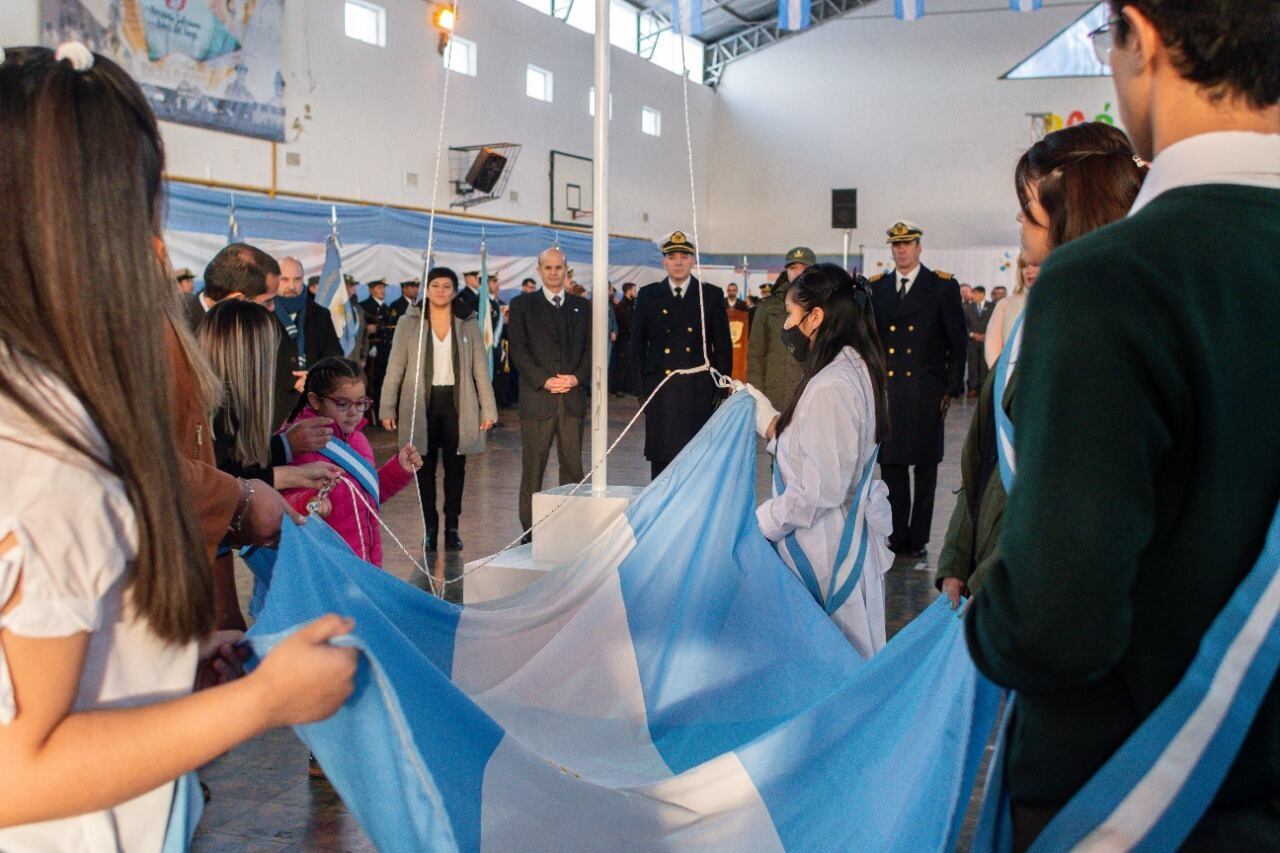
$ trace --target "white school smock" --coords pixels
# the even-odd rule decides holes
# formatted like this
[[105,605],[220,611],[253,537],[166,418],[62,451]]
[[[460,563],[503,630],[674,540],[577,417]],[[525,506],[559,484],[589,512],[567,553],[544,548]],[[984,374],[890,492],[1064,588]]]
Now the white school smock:
[[[863,472],[876,450],[874,397],[869,373],[859,354],[847,346],[808,383],[796,407],[791,424],[770,445],[785,490],[757,507],[757,518],[764,536],[775,544],[792,532],[826,594],[851,505],[854,501]],[[886,541],[892,526],[887,486],[875,479],[858,511],[866,518],[868,545],[861,577],[850,596],[831,617],[862,657],[868,658],[885,645],[884,575],[894,562]],[[778,549],[783,560],[798,578],[801,574],[785,549]]]
[[[190,693],[197,661],[197,643],[175,645],[158,639],[144,622],[132,616],[125,588],[137,549],[136,519],[121,481],[72,451],[37,426],[11,400],[0,399],[0,541],[12,533],[19,544],[0,557],[0,605],[8,601],[21,581],[21,603],[0,618],[0,631],[27,637],[61,638],[88,631],[89,643],[72,712],[143,705]],[[115,807],[75,817],[0,829],[0,852],[73,851],[80,853],[158,853],[162,848],[173,797],[173,781]],[[106,446],[82,405],[59,381],[40,371],[38,397],[71,412],[81,436],[98,450]],[[0,648],[0,727],[9,724],[21,709],[16,705],[8,666]],[[0,347],[0,369],[13,372],[14,356]]]

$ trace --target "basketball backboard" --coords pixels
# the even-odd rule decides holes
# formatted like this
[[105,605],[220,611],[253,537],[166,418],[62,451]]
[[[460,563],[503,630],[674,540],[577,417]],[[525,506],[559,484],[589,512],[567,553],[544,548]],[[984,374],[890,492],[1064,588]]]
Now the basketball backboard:
[[550,191],[551,199],[550,222],[556,225],[590,227],[592,223],[593,183],[593,159],[554,150],[550,152]]

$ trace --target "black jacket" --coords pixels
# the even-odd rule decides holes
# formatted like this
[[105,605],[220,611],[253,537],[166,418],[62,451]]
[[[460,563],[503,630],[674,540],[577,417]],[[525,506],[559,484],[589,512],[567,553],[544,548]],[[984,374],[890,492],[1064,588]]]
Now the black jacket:
[[886,354],[891,429],[889,437],[882,444],[879,460],[884,465],[932,465],[940,462],[943,454],[943,420],[940,407],[944,396],[958,397],[962,394],[967,341],[967,327],[956,280],[948,273],[938,274],[922,265],[904,300],[897,296],[897,274],[893,271],[882,273],[870,282],[879,338]]
[[[563,397],[568,415],[584,418],[587,411],[591,362],[591,303],[584,298],[563,292],[566,300],[558,310],[549,302],[542,290],[516,296],[510,304],[507,327],[510,356],[520,376],[519,412],[522,417],[549,418],[556,414],[558,398]],[[553,394],[543,387],[548,379],[557,374],[571,374],[577,378],[579,384],[564,395]]]
[[[647,398],[671,371],[699,366],[703,363],[701,322],[696,279],[690,278],[690,285],[678,301],[667,279],[640,288],[631,318],[628,365],[632,371],[634,386],[640,389],[642,400]],[[646,411],[645,457],[652,462],[670,462],[708,420],[722,394],[706,372],[670,379]],[[732,373],[732,347],[723,291],[715,285],[701,284],[706,322],[708,355],[712,366],[726,377]]]

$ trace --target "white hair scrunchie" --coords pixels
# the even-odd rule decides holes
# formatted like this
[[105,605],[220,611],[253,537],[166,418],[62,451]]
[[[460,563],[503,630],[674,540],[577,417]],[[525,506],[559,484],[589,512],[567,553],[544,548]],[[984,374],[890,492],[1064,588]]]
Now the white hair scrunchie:
[[55,58],[60,61],[65,60],[69,61],[76,72],[83,72],[90,70],[94,64],[94,55],[82,42],[65,42],[58,47],[55,53]]

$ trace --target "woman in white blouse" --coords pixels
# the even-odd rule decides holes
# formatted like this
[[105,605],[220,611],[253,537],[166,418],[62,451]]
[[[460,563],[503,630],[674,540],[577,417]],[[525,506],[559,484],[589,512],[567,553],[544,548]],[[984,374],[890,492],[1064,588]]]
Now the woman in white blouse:
[[775,456],[773,497],[756,509],[761,531],[776,547],[780,556],[864,658],[869,658],[885,644],[884,575],[894,559],[886,543],[892,520],[885,485],[872,477],[879,443],[889,424],[885,365],[865,280],[854,280],[844,269],[830,263],[810,266],[787,290],[782,342],[805,367],[795,400],[780,416],[760,391],[748,386],[757,404],[757,431],[770,440],[769,449]]
[[[0,234],[0,556],[0,851],[159,851],[173,828],[192,823],[177,778],[269,727],[319,720],[334,712],[351,690],[355,653],[326,643],[352,626],[331,615],[297,632],[244,678],[192,693],[196,665],[213,617],[209,562],[180,472],[173,436],[170,363],[165,354],[166,315],[174,316],[174,292],[161,263],[160,225],[163,154],[155,119],[141,91],[119,67],[75,43],[52,51],[30,47],[0,51],[0,192],[8,216]],[[235,519],[243,525],[247,501]]]
[[[458,287],[457,273],[445,266],[428,271],[425,304],[412,305],[397,324],[380,397],[380,418],[384,429],[399,430],[400,442],[424,449],[424,463],[417,473],[424,517],[425,551],[437,549],[440,515],[437,511],[436,473],[438,461],[444,469],[444,545],[446,550],[461,551],[463,546],[458,530],[465,479],[466,456],[485,452],[485,434],[497,421],[497,410],[481,328],[473,315],[458,319],[452,310]],[[427,329],[422,328],[424,310],[427,315]],[[414,374],[420,365],[421,372],[415,384]],[[415,392],[418,411],[414,417]],[[425,342],[419,356],[419,341]]]

